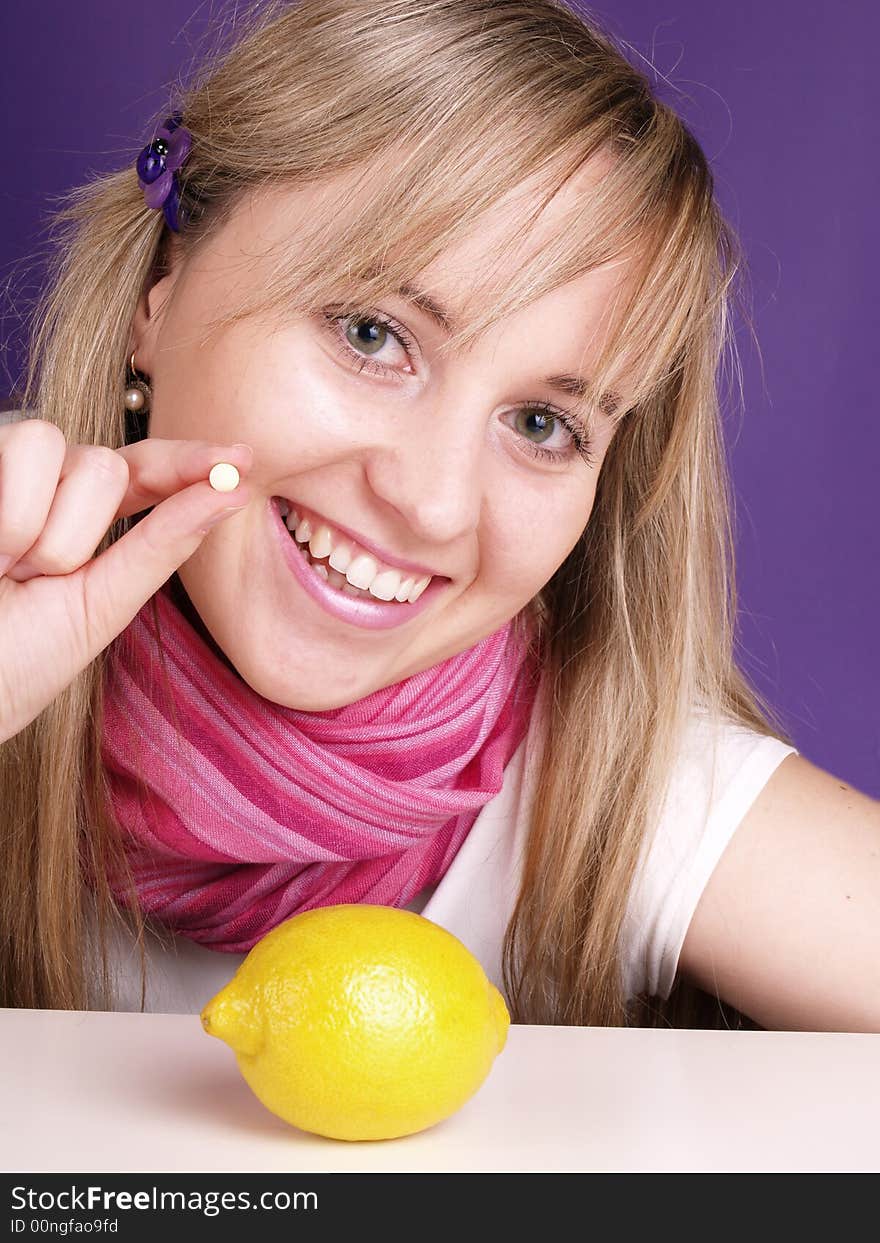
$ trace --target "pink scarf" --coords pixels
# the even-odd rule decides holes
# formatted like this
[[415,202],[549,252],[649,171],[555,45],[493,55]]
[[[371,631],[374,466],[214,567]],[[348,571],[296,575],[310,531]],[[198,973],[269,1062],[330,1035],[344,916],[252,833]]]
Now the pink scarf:
[[[254,692],[231,667],[179,587],[168,582],[155,596],[174,703],[172,710],[162,694],[160,657],[149,601],[108,650],[102,751],[115,818],[119,822],[142,909],[179,933],[218,951],[243,952],[284,919],[306,909],[340,903],[370,903],[401,907],[443,876],[482,808],[500,791],[505,768],[526,733],[539,673],[518,626],[511,622],[464,652],[344,707],[311,713],[277,705]],[[110,877],[111,889],[120,904],[126,901],[123,887]]]

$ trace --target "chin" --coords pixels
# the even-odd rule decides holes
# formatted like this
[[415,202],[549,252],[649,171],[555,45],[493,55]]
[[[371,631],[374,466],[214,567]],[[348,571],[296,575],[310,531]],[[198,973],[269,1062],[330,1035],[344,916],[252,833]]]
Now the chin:
[[298,680],[294,672],[283,684],[279,684],[278,671],[261,670],[256,677],[246,676],[239,670],[239,676],[261,697],[279,706],[304,712],[320,712],[346,706],[368,695],[373,688],[355,684],[348,687],[336,685],[331,686],[315,684],[311,678]]
[[304,712],[321,712],[347,706],[363,696],[359,694],[349,695],[342,694],[332,695],[326,693],[320,694],[316,692],[313,694],[292,692],[280,698],[275,695],[263,696],[282,707]]

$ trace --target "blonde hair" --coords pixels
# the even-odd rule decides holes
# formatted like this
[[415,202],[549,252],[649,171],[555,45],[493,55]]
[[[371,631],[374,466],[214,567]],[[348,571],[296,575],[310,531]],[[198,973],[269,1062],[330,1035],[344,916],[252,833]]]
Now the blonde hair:
[[[177,239],[184,263],[252,190],[317,183],[326,188],[327,210],[310,215],[278,256],[271,284],[218,318],[218,325],[260,310],[315,311],[330,301],[350,314],[365,312],[464,237],[503,199],[526,184],[541,195],[536,211],[485,257],[488,274],[528,232],[547,203],[593,156],[605,154],[608,168],[540,247],[523,254],[514,278],[487,276],[445,349],[461,349],[508,315],[602,263],[627,256],[637,276],[592,371],[591,411],[627,382],[627,399],[600,474],[593,512],[575,548],[532,603],[545,659],[546,725],[522,884],[504,944],[504,980],[515,1021],[598,1025],[696,1022],[703,994],[679,981],[668,1002],[643,997],[627,1007],[620,974],[619,937],[639,852],[652,833],[689,714],[696,704],[722,718],[790,741],[735,665],[732,503],[723,448],[717,378],[733,349],[729,309],[742,261],[735,235],[718,210],[707,160],[691,133],[597,23],[551,0],[305,0],[264,4],[235,21],[235,44],[215,49],[189,89],[174,101],[195,141],[179,178],[186,223]],[[104,653],[25,729],[0,747],[3,865],[0,869],[0,1005],[112,1009],[104,936],[117,918],[143,939],[132,886],[133,918],[114,905],[106,881],[109,866],[124,868],[118,828],[109,816],[100,752]],[[57,218],[61,243],[53,277],[35,321],[25,399],[29,409],[62,427],[68,441],[117,447],[126,442],[122,395],[135,304],[167,260],[162,214],[145,208],[131,163],[74,191]],[[728,1023],[727,1010],[716,1000],[703,1021]],[[107,533],[98,553],[129,529],[123,519]]]

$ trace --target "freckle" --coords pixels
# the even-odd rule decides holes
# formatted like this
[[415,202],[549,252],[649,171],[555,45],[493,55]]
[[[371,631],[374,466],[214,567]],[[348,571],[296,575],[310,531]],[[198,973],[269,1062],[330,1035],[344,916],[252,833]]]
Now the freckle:
[[239,485],[240,477],[237,468],[232,464],[222,462],[217,464],[210,470],[209,479],[211,487],[217,492],[231,492]]
[[849,900],[851,899],[851,895],[847,894],[848,895],[845,895],[847,900]]

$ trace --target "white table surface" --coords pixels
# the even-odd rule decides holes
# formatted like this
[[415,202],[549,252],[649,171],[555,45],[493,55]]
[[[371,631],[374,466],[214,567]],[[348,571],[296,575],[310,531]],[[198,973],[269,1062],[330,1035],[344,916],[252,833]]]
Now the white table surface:
[[311,1136],[292,1128],[266,1110],[248,1088],[227,1045],[203,1032],[197,1015],[0,1009],[0,1170],[7,1172],[143,1172],[728,1171],[879,1171],[880,1158],[880,1034],[791,1033],[515,1026],[480,1091],[455,1115],[425,1132],[391,1141],[350,1143]]

